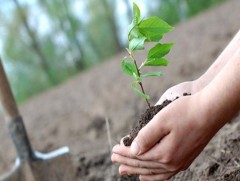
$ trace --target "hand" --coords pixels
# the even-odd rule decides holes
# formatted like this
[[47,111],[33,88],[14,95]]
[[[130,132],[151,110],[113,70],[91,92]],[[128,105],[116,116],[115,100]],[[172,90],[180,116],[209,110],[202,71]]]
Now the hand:
[[180,171],[186,169],[199,154],[212,137],[217,131],[219,127],[215,125],[208,124],[208,121],[211,116],[209,116],[208,108],[201,108],[201,103],[202,101],[200,93],[191,96],[183,97],[173,102],[157,114],[140,132],[130,147],[125,147],[123,144],[117,145],[113,148],[112,161],[120,164],[119,170],[120,174],[136,174],[140,175],[140,180],[167,180]]
[[156,105],[160,105],[161,104],[166,100],[173,100],[177,98],[175,97],[182,97],[184,93],[191,93],[191,95],[192,95],[199,91],[203,88],[203,83],[199,80],[201,79],[196,79],[198,80],[192,81],[184,82],[176,85],[170,88],[164,92],[164,93],[156,104]]
[[[239,95],[240,89],[240,84],[239,79],[240,75],[239,71],[240,67],[239,50],[234,53],[239,44],[239,34],[238,35],[213,65],[209,69],[205,74],[198,79],[203,84],[199,84],[201,89],[197,88],[195,94],[191,90],[192,96],[182,97],[169,105],[157,114],[139,133],[132,144],[130,148],[123,145],[117,145],[113,148],[112,161],[120,164],[119,170],[120,174],[140,174],[140,180],[154,180],[159,181],[168,179],[180,171],[186,169],[198,155],[216,132],[240,110],[240,99]],[[183,84],[169,89],[166,93],[165,99],[171,91],[177,93],[181,92],[181,87],[185,89],[192,86]]]

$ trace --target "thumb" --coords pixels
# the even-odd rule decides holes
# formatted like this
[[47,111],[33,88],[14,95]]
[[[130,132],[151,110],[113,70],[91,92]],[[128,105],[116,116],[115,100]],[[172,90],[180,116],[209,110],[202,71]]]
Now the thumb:
[[146,152],[150,149],[156,144],[165,136],[169,133],[169,129],[167,129],[166,125],[162,124],[165,122],[161,117],[161,115],[159,112],[158,114],[154,116],[152,120],[144,127],[140,130],[137,136],[132,143],[130,148],[132,156],[133,155],[138,156]]

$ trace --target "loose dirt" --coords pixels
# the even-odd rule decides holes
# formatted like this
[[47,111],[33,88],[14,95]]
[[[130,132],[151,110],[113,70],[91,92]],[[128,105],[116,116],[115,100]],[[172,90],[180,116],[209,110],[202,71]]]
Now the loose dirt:
[[123,142],[125,146],[130,146],[132,142],[135,138],[140,130],[151,121],[154,116],[165,107],[173,101],[169,100],[166,100],[160,105],[152,106],[145,111],[141,116],[137,124],[131,131],[128,136],[123,139]]
[[[130,146],[133,141],[136,137],[141,129],[149,123],[158,112],[159,112],[165,107],[171,103],[175,100],[179,98],[180,97],[176,97],[173,101],[169,100],[165,100],[162,104],[154,106],[152,106],[145,111],[141,116],[137,123],[137,124],[131,131],[123,140],[123,142],[125,146]],[[190,93],[184,93],[183,96],[186,96],[191,95]]]
[[[109,118],[113,145],[117,144],[122,137],[126,136],[137,118],[146,108],[144,101],[134,94],[130,87],[131,80],[127,76],[123,75],[119,67],[121,59],[125,56],[125,51],[85,72],[81,73],[65,83],[35,97],[20,106],[20,111],[24,119],[34,149],[44,152],[50,151],[62,146],[66,145],[70,147],[73,162],[76,169],[76,180],[82,181],[99,180],[109,181],[122,180],[137,180],[137,177],[131,177],[125,176],[121,178],[118,174],[118,166],[111,164],[109,146],[105,122],[105,117]],[[169,67],[163,69],[165,75],[160,78],[154,78],[149,81],[143,82],[146,91],[152,98],[151,103],[155,104],[166,89],[178,83],[196,79],[207,69],[232,38],[235,33],[239,30],[240,24],[240,0],[230,0],[219,6],[178,25],[175,30],[165,37],[166,42],[174,42],[174,47],[168,57],[171,61]],[[236,115],[236,118],[228,124],[223,127],[186,171],[180,173],[170,180],[175,181],[203,181],[228,180],[239,181],[239,175],[240,163],[239,159],[240,141],[240,117]],[[0,175],[11,169],[15,159],[15,153],[14,148],[8,136],[3,117],[0,114],[0,138],[1,142],[0,149]],[[146,53],[139,53],[137,59],[142,60]]]

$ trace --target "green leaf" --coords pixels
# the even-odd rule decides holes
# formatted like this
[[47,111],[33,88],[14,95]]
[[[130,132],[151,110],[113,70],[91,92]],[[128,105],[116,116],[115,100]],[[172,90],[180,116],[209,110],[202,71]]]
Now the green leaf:
[[128,75],[133,77],[135,73],[136,76],[137,74],[138,76],[137,71],[136,67],[134,63],[126,60],[122,60],[121,65],[121,67],[122,71]]
[[156,76],[161,76],[163,74],[160,70],[159,72],[153,72],[147,73],[141,76],[145,77]]
[[139,77],[138,75],[134,73],[133,76],[135,80],[135,82],[139,83],[143,81],[143,76],[141,76]]
[[169,53],[170,50],[173,45],[173,43],[165,44],[161,44],[159,43],[152,48],[150,50],[147,56],[148,59],[153,58],[161,58]]
[[139,25],[139,29],[140,33],[141,33],[146,37],[148,41],[159,41],[165,33],[166,33],[172,30],[174,28],[167,23],[161,19],[157,17],[151,17],[147,19],[141,21]]
[[144,97],[146,99],[150,99],[150,96],[145,94],[141,91],[137,89],[136,84],[137,86],[137,82],[134,82],[134,84],[133,82],[131,86],[132,88],[136,93],[142,97]]
[[146,41],[147,42],[158,42],[162,39],[163,35],[161,35],[157,33],[157,34],[154,35],[153,33],[150,38],[149,36]]
[[144,45],[146,38],[147,37],[141,37],[139,38],[132,38],[134,39],[130,40],[129,45],[129,49],[131,52],[135,50],[143,50],[144,49]]
[[144,64],[144,66],[167,66],[168,64],[168,60],[167,60],[163,58],[149,58],[151,59],[147,59]]
[[140,20],[140,16],[141,16],[140,10],[137,4],[135,3],[133,3],[133,7],[134,19],[133,18],[134,25],[138,24]]
[[128,39],[130,41],[135,38],[145,37],[139,32],[139,30],[137,26],[136,26],[132,28],[130,32],[129,30]]
[[140,17],[141,15],[140,10],[136,3],[133,3],[133,13],[134,15],[132,23],[129,25],[128,30],[128,36],[129,40],[134,39],[132,38],[137,38],[143,35],[139,32],[137,25],[140,23]]

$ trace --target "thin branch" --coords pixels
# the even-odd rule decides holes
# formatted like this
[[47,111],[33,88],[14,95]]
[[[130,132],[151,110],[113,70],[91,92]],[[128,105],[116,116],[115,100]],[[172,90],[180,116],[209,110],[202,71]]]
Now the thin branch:
[[[129,54],[132,59],[133,60],[136,67],[139,78],[141,75],[141,73],[140,72],[136,61],[132,54],[129,52]],[[138,82],[138,84],[139,84],[141,89],[144,94],[145,94],[145,90],[144,90],[142,82]],[[150,109],[151,106],[147,98],[145,98],[145,100],[147,104],[147,105]]]

